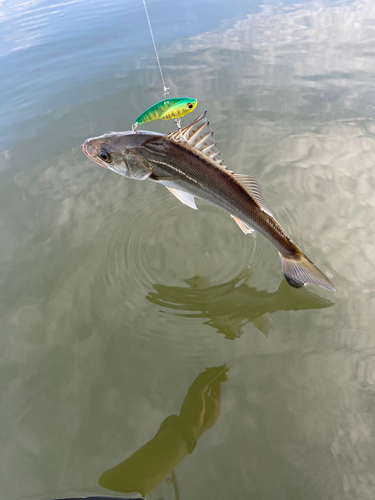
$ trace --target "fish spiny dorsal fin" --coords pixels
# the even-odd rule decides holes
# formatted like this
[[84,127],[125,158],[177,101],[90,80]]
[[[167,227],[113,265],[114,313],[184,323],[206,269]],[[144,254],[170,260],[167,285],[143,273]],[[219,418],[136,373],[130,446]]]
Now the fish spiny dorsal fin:
[[233,174],[234,178],[239,182],[257,203],[260,209],[269,215],[273,216],[271,212],[264,201],[263,196],[261,190],[261,185],[259,180],[253,177],[248,176],[243,174]]
[[183,146],[188,147],[199,152],[213,161],[218,166],[226,170],[228,170],[223,163],[223,161],[220,157],[220,153],[217,147],[217,144],[213,136],[213,132],[206,118],[207,111],[205,111],[193,122],[189,125],[179,130],[170,133],[165,136],[166,138]]

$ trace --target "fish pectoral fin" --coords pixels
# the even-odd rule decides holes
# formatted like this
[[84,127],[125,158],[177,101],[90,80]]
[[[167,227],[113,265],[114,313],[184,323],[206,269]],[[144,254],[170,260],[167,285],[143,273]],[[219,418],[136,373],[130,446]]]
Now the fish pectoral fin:
[[184,204],[196,210],[197,210],[196,204],[195,203],[194,196],[184,191],[173,188],[166,186],[169,191],[180,201]]
[[250,227],[250,226],[239,219],[232,215],[231,216],[241,229],[245,234],[250,234],[254,232],[254,229]]
[[267,337],[270,330],[273,324],[273,321],[269,313],[264,313],[264,314],[252,320],[252,322],[257,329],[259,330]]
[[247,175],[241,174],[232,174],[235,178],[257,203],[262,211],[266,213],[271,216],[273,216],[270,210],[267,206],[264,200],[261,190],[261,185],[259,180],[253,177]]

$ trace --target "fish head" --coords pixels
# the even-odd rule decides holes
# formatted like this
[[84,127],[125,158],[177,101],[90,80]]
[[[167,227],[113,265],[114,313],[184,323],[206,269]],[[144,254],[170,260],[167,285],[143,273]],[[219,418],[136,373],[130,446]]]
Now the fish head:
[[152,173],[152,169],[140,154],[139,150],[147,140],[155,136],[163,135],[146,132],[131,132],[109,132],[101,136],[87,139],[81,146],[82,152],[91,160],[103,167],[109,169],[126,177],[141,180],[148,178]]

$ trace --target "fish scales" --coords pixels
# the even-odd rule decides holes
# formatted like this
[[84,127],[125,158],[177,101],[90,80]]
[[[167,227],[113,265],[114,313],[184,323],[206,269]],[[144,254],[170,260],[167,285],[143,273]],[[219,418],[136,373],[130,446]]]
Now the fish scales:
[[[198,198],[216,205],[254,227],[262,235],[272,239],[278,250],[287,251],[289,255],[299,255],[299,249],[276,220],[265,212],[261,211],[258,204],[236,179],[228,172],[217,166],[213,162],[192,150],[183,149],[165,138],[150,139],[142,146],[149,155],[145,154],[144,157],[153,164],[154,173],[150,176],[152,181],[169,175],[172,177],[178,172],[182,179],[172,183],[186,189],[186,183],[190,186]],[[161,159],[155,158],[155,154],[160,155]]]
[[154,132],[118,132],[108,133],[96,138],[87,139],[81,148],[87,157],[100,165],[124,176],[139,180],[150,179],[163,185],[183,203],[196,210],[195,198],[199,198],[223,209],[231,215],[242,231],[248,234],[254,229],[269,240],[279,252],[284,275],[289,285],[298,288],[306,283],[311,282],[328,290],[335,291],[334,285],[312,262],[292,240],[272,215],[265,203],[262,195],[259,181],[252,177],[232,172],[224,166],[211,129],[207,121],[205,112],[189,125],[165,136]]

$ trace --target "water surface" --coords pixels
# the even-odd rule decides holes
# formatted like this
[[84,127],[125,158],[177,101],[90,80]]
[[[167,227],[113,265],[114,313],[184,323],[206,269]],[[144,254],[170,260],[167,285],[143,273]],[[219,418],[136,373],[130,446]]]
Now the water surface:
[[[197,97],[199,107],[182,122],[186,124],[206,108],[223,160],[232,170],[259,177],[267,204],[287,232],[338,287],[335,295],[312,285],[297,291],[284,284],[278,252],[259,235],[245,236],[226,213],[198,201],[198,211],[189,210],[159,185],[125,179],[86,160],[78,146],[87,138],[112,130],[128,130],[137,115],[162,97],[162,86],[141,1],[5,1],[0,2],[0,310],[2,333],[0,339],[1,497],[7,500],[47,499],[89,495],[122,496],[99,485],[101,475],[132,455],[154,437],[163,419],[178,412],[189,388],[205,368],[228,365],[227,381],[222,384],[221,413],[215,424],[200,437],[196,449],[148,495],[152,499],[226,499],[230,498],[372,500],[375,486],[374,418],[375,350],[374,338],[375,156],[375,7],[370,0],[299,2],[147,2],[170,95]],[[174,123],[154,123],[146,128],[167,133]]]

